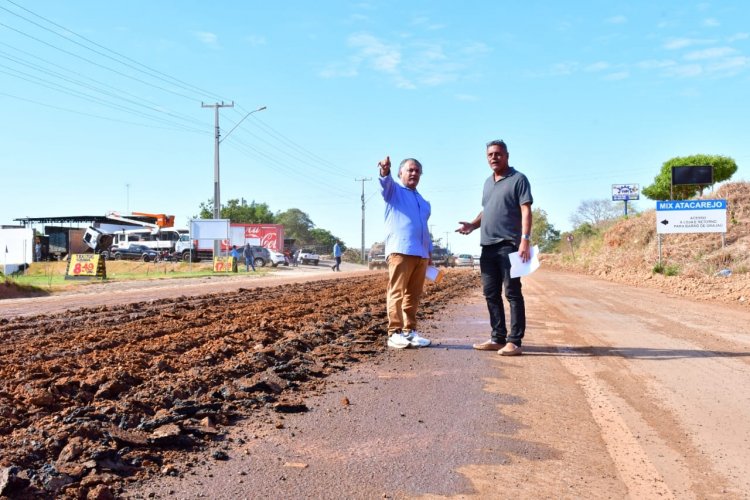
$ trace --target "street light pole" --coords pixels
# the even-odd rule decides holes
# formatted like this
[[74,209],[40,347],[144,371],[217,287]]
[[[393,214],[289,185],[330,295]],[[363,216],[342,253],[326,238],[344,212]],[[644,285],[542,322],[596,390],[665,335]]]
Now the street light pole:
[[242,122],[252,114],[256,112],[265,110],[267,109],[266,105],[261,107],[247,113],[220,141],[218,142],[220,143],[228,137]]
[[[220,219],[220,209],[221,205],[220,194],[220,174],[219,147],[220,143],[227,137],[252,113],[267,109],[264,106],[248,113],[222,138],[220,137],[219,116],[219,108],[226,107],[234,107],[234,101],[230,104],[226,104],[222,101],[221,103],[217,103],[210,105],[200,104],[204,108],[214,108],[215,112],[215,134],[214,171],[214,196],[213,219]],[[214,240],[214,256],[218,256],[220,248],[220,240]]]
[[[226,104],[222,101],[221,103],[217,103],[210,105],[200,104],[204,108],[214,108],[215,112],[215,129],[214,174],[213,219],[220,219],[220,177],[219,148],[220,138],[219,115],[219,109],[223,107],[234,107],[234,102]],[[219,255],[220,245],[220,240],[214,240],[214,247],[213,252],[215,257]]]
[[213,211],[214,219],[220,219],[220,172],[219,151],[220,137],[219,114],[219,109],[223,107],[234,107],[234,102],[226,105],[223,101],[220,103],[216,103],[211,105],[201,104],[202,108],[214,108],[215,112],[215,133],[214,137],[215,141],[214,156],[214,207]]
[[362,214],[361,225],[361,257],[362,261],[366,263],[365,248],[365,207],[364,184],[365,181],[371,181],[371,178],[366,178],[356,179],[355,177],[355,182],[362,182],[361,207]]

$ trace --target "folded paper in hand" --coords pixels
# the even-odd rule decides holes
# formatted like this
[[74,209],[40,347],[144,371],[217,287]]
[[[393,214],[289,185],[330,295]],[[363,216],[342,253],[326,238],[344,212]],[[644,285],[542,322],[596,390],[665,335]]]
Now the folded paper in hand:
[[530,250],[530,257],[528,261],[522,262],[518,252],[515,252],[508,254],[511,263],[510,278],[516,278],[530,274],[538,268],[540,264],[538,258],[538,246],[534,245]]
[[438,283],[443,279],[444,273],[443,271],[433,266],[428,266],[426,270],[426,278],[436,283]]

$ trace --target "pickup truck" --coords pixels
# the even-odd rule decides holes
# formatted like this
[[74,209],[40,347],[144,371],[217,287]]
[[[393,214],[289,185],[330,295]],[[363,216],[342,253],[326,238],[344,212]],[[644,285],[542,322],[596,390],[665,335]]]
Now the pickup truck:
[[432,261],[432,265],[436,267],[442,266],[447,267],[455,267],[456,263],[455,258],[448,250],[440,247],[434,247],[431,256]]
[[385,244],[381,242],[376,242],[371,246],[370,250],[367,255],[368,269],[384,269],[388,267],[385,255]]
[[388,266],[385,256],[385,254],[382,253],[378,254],[368,255],[368,269],[373,270],[371,269],[387,268]]
[[298,260],[301,264],[311,264],[317,266],[320,259],[319,255],[310,249],[301,249],[299,253]]

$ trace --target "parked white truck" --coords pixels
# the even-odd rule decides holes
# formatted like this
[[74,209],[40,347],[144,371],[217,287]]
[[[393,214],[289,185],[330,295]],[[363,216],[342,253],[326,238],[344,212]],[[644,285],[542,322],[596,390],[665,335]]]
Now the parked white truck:
[[166,251],[172,254],[175,250],[175,246],[182,234],[188,234],[188,229],[178,229],[171,227],[162,227],[159,222],[150,222],[137,218],[132,215],[121,215],[115,212],[110,212],[106,216],[110,222],[93,225],[87,228],[83,236],[84,243],[93,251],[107,256],[111,247],[125,248],[134,243],[144,245],[158,252]]

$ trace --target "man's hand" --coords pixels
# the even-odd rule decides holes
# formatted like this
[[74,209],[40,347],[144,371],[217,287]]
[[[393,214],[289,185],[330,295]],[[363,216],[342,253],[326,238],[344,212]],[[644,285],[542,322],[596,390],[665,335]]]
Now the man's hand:
[[383,177],[390,175],[391,164],[390,157],[386,155],[385,159],[378,162],[378,166],[380,171],[380,176]]
[[471,233],[476,227],[474,223],[461,221],[460,223],[459,221],[460,227],[455,231],[461,234],[467,235]]
[[519,246],[519,251],[518,249],[519,256],[524,263],[530,261],[530,244],[529,240],[521,239]]

